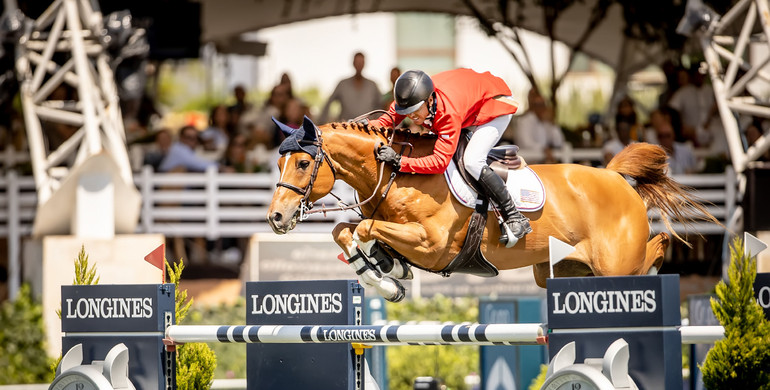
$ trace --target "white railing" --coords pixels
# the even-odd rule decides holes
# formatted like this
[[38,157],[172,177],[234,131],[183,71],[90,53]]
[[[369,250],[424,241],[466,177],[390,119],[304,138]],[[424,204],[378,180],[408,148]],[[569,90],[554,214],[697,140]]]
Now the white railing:
[[[213,239],[220,237],[247,237],[254,233],[271,231],[265,219],[277,179],[276,175],[269,173],[241,174],[235,173],[219,173],[214,169],[201,173],[158,173],[146,166],[140,174],[133,178],[142,195],[142,211],[137,233],[158,233],[172,236],[205,237]],[[26,236],[31,233],[37,205],[37,200],[33,178],[29,176],[20,177],[13,170],[0,177],[0,237]],[[737,181],[734,173],[729,168],[726,173],[712,174],[678,175],[672,176],[676,181],[693,188],[693,194],[711,203],[706,208],[723,223],[727,223],[737,207]],[[297,231],[312,232],[329,232],[338,222],[359,220],[358,215],[351,211],[314,214],[296,227]],[[337,183],[334,193],[348,203],[355,201],[352,189],[344,183]],[[695,223],[696,231],[703,234],[722,234],[724,229],[712,223]],[[649,213],[654,231],[661,231],[663,227],[658,212],[653,210]],[[317,209],[322,204],[328,207],[336,206],[337,200],[328,195],[316,204]],[[678,232],[685,232],[683,225],[676,223],[672,226]]]
[[[171,236],[204,236],[210,239],[221,237],[248,237],[257,232],[267,232],[272,231],[266,221],[267,211],[278,179],[275,174],[267,173],[244,174],[232,173],[218,173],[216,168],[211,168],[204,173],[156,173],[149,167],[144,167],[140,175],[135,176],[135,182],[142,195],[142,209],[138,233],[159,233]],[[325,216],[321,213],[313,214],[305,221],[297,225],[297,232],[330,232],[335,225],[342,221],[357,220],[358,215],[351,211],[330,213]],[[339,181],[332,192],[348,204],[355,204],[353,189]],[[336,206],[337,199],[327,196],[316,203],[315,208]]]

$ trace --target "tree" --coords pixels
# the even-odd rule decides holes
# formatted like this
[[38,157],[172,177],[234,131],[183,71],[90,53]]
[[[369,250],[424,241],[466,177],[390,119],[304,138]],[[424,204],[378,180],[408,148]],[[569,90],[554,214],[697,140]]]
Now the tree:
[[[214,373],[217,363],[216,355],[206,343],[189,343],[177,347],[177,361],[176,384],[178,390],[201,390],[210,389],[213,382]],[[177,324],[181,324],[185,318],[193,302],[191,297],[188,301],[187,290],[182,291],[179,286],[184,265],[181,261],[172,266],[166,260],[165,264],[167,268],[170,282],[175,284],[175,319]]]
[[763,310],[754,297],[753,284],[756,277],[756,262],[755,258],[744,255],[743,244],[740,239],[736,239],[731,249],[731,262],[728,269],[729,283],[721,280],[716,288],[716,299],[712,298],[711,303],[712,309],[716,317],[725,328],[725,338],[717,342],[708,353],[702,368],[704,386],[710,389],[770,389],[770,326],[770,322],[765,318]]

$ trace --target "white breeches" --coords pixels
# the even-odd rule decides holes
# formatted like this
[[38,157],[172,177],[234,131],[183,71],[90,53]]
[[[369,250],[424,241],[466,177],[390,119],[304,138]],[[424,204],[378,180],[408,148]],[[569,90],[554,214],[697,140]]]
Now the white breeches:
[[489,152],[499,141],[507,127],[512,117],[512,114],[500,116],[485,124],[477,126],[473,132],[463,155],[464,167],[474,178],[478,180],[482,169],[486,165],[487,156]]

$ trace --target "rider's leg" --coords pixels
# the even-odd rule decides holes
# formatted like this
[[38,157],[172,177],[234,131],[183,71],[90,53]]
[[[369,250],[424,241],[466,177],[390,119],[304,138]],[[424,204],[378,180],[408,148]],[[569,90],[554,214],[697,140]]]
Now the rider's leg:
[[529,220],[517,210],[505,185],[501,178],[494,173],[486,164],[486,158],[489,150],[497,144],[511,119],[512,115],[504,115],[480,126],[474,131],[463,156],[465,168],[480,184],[486,195],[498,206],[503,218],[503,230],[500,236],[500,242],[509,247],[514,246],[519,239],[531,231]]

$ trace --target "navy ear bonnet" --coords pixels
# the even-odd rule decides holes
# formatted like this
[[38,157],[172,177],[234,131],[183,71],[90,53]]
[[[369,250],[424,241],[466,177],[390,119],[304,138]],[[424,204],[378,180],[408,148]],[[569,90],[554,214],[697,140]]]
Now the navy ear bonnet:
[[307,153],[313,157],[315,157],[318,151],[318,147],[314,144],[317,140],[315,124],[305,115],[302,126],[298,129],[294,129],[280,122],[273,117],[272,120],[287,136],[280,145],[279,150],[279,154],[282,155],[288,152],[303,152]]

